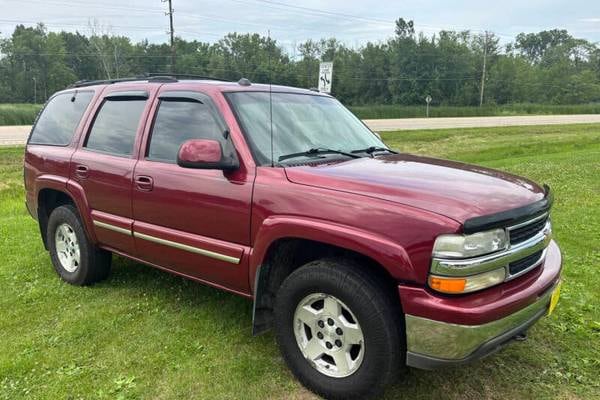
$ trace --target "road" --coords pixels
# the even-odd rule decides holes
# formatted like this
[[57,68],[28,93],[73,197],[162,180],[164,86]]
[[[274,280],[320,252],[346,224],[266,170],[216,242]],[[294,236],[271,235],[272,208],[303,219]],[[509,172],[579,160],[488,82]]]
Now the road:
[[0,146],[15,145],[24,144],[30,131],[31,127],[29,126],[0,126]]
[[[600,123],[600,114],[583,114],[581,115],[556,115],[534,116],[512,116],[490,117],[469,117],[447,118],[417,118],[395,119],[365,120],[364,122],[373,130],[378,132],[398,130],[436,129],[457,128],[497,127],[506,126],[548,125],[565,124],[590,123]],[[11,145],[24,144],[31,126],[0,126],[0,146],[5,145]]]
[[364,122],[373,130],[378,132],[400,130],[438,129],[455,128],[467,128],[490,127],[541,125],[572,124],[583,123],[600,123],[600,114],[581,114],[579,115],[554,115],[532,116],[468,117],[446,118],[417,118],[395,119],[365,120]]

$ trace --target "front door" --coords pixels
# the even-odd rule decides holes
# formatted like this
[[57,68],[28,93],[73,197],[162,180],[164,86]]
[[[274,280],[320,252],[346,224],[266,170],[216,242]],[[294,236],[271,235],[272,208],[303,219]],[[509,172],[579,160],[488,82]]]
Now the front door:
[[133,191],[134,236],[139,257],[158,266],[194,278],[242,292],[248,291],[247,270],[247,250],[249,245],[251,200],[253,178],[242,169],[230,172],[184,168],[177,165],[176,160],[180,145],[187,140],[200,138],[219,140],[224,151],[235,151],[228,135],[225,123],[209,97],[195,92],[166,91],[159,94],[155,104],[155,114],[153,126],[149,128],[147,143],[135,168]]

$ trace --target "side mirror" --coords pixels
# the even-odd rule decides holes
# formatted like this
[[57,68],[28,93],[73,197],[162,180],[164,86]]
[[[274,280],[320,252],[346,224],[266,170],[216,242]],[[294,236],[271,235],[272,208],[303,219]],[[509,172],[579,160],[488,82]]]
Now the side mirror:
[[239,167],[239,163],[234,152],[228,155],[224,155],[220,142],[216,140],[202,139],[192,139],[184,142],[180,148],[177,157],[177,164],[182,167],[186,168],[205,169],[233,170]]

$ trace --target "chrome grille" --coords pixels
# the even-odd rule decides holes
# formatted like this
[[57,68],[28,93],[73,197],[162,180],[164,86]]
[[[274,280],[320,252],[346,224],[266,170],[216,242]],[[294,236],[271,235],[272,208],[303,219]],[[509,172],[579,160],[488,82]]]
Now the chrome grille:
[[510,238],[510,244],[513,245],[523,242],[533,237],[545,228],[546,224],[548,220],[548,214],[546,213],[531,220],[515,226],[507,228],[509,232]]
[[539,264],[544,254],[544,249],[539,251],[521,259],[514,262],[509,263],[509,276],[513,277],[522,273]]

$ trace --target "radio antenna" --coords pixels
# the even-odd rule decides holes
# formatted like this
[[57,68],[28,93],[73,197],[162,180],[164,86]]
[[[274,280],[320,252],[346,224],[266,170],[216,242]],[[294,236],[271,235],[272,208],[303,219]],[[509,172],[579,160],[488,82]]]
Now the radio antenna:
[[270,137],[271,163],[271,167],[274,167],[274,160],[273,129],[273,118],[272,95],[272,77],[271,54],[271,45],[270,30],[268,30],[268,58],[269,80],[269,117]]

